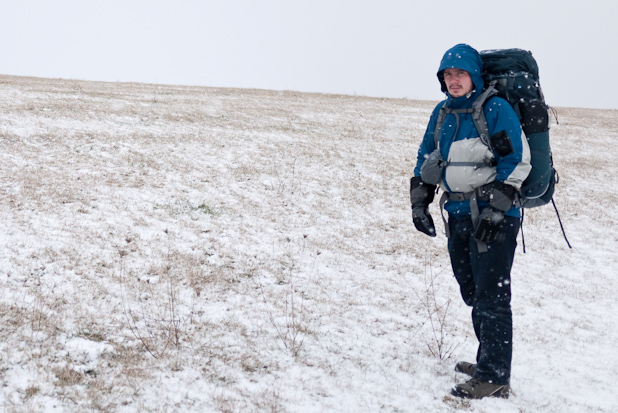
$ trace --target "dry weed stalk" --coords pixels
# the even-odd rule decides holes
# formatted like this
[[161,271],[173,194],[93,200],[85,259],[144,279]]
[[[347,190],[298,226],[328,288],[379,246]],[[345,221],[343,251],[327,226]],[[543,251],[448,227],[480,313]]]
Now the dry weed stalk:
[[[300,298],[300,304],[297,304],[298,297],[296,293],[295,276],[300,270],[293,257],[291,251],[288,251],[285,256],[286,260],[282,276],[284,277],[278,277],[278,284],[289,284],[289,290],[285,297],[284,319],[283,323],[278,323],[273,314],[272,307],[268,302],[262,284],[258,284],[267,313],[269,321],[276,331],[277,336],[284,346],[287,349],[295,356],[299,355],[304,345],[304,333],[307,329],[302,322],[304,311],[303,300]],[[288,244],[292,241],[289,237],[286,240]]]
[[276,190],[276,191],[280,197],[287,192],[288,193],[293,195],[297,190],[300,183],[300,179],[296,175],[296,163],[298,159],[294,158],[291,166],[287,170],[279,165],[273,165],[272,172],[276,178],[276,185],[271,184],[269,185],[271,190]]
[[171,255],[168,251],[167,259],[162,268],[161,276],[164,280],[164,303],[158,302],[154,293],[152,299],[153,303],[148,303],[148,298],[142,298],[143,288],[156,289],[155,285],[139,280],[137,299],[139,306],[139,310],[132,306],[127,294],[127,288],[129,281],[126,272],[124,255],[121,251],[120,278],[123,310],[129,329],[132,334],[155,359],[160,359],[166,357],[172,349],[178,349],[188,336],[186,332],[186,326],[191,324],[191,310],[188,316],[182,315],[183,303],[179,300],[178,276],[173,267],[174,263]]
[[452,298],[448,298],[445,302],[439,303],[436,296],[435,281],[440,274],[433,275],[431,264],[425,265],[424,280],[424,290],[421,294],[413,289],[427,317],[420,327],[419,331],[428,321],[431,329],[431,338],[425,338],[427,347],[431,355],[441,360],[449,359],[462,342],[450,342],[450,335],[448,325],[448,321],[449,309],[452,302]]

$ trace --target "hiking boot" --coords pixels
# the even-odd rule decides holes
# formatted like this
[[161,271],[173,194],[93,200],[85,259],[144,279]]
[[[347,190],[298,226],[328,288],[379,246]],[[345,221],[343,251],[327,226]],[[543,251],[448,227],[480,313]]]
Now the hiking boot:
[[476,371],[476,364],[465,362],[461,361],[463,362],[458,362],[455,367],[455,371],[458,372],[463,373],[471,377],[473,377]]
[[508,385],[504,385],[494,384],[490,382],[484,382],[474,378],[473,378],[466,382],[467,383],[457,384],[451,391],[451,395],[462,398],[475,399],[481,399],[485,397],[489,397],[508,398],[510,389]]

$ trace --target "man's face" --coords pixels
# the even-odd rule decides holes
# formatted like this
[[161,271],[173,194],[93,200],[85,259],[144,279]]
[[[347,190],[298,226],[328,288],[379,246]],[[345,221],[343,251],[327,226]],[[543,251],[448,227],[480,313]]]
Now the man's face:
[[460,69],[445,69],[443,73],[445,83],[448,91],[450,95],[454,98],[460,97],[465,95],[472,91],[474,86],[470,76],[468,72],[464,70]]

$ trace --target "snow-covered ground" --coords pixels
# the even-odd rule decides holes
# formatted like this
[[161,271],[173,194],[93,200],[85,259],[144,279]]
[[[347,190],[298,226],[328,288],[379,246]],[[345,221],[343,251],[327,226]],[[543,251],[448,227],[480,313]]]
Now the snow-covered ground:
[[[463,304],[451,272],[443,234],[433,239],[415,231],[410,218],[408,180],[433,102],[268,91],[89,82],[0,76],[0,407],[3,411],[352,412],[618,412],[618,318],[616,265],[618,196],[611,186],[618,175],[618,110],[558,109],[559,123],[551,131],[554,158],[561,177],[555,199],[573,249],[567,248],[552,206],[527,211],[524,227],[526,254],[519,247],[513,272],[514,352],[511,397],[507,400],[456,401],[446,396],[451,386],[466,379],[452,370],[457,360],[472,360],[476,349],[468,308]],[[442,233],[439,212],[434,204],[431,211]]]

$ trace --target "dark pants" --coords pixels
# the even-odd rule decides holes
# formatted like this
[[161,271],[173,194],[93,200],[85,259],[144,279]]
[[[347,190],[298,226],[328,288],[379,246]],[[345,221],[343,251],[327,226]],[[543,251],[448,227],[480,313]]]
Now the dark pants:
[[509,384],[512,354],[512,324],[510,276],[515,251],[517,244],[516,238],[520,227],[520,219],[515,217],[505,217],[506,222],[503,237],[489,244],[487,252],[479,253],[476,242],[472,235],[473,226],[470,216],[457,218],[449,216],[450,237],[448,243],[448,248],[454,274],[459,284],[462,297],[466,304],[472,307],[472,321],[479,344],[477,355],[477,369],[475,377],[483,381],[490,381],[496,384]]

